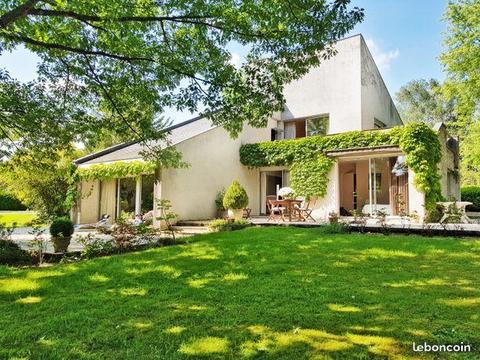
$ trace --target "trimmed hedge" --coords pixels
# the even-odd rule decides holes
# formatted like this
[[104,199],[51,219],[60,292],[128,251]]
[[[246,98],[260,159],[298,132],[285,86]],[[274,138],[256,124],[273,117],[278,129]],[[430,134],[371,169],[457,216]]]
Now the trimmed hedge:
[[23,211],[27,209],[25,205],[21,203],[22,202],[15,197],[9,194],[4,193],[0,193],[0,211],[9,211],[7,210],[16,211]]
[[473,203],[474,204],[470,206],[469,205],[468,210],[473,211],[480,211],[480,186],[469,186],[465,187],[461,187],[461,197],[462,201],[468,201]]
[[71,220],[67,218],[58,218],[54,220],[50,226],[50,233],[52,237],[56,237],[60,234],[64,237],[71,237],[74,232],[74,226]]
[[248,204],[249,199],[247,194],[244,188],[240,184],[237,180],[233,180],[232,184],[230,186],[225,193],[223,200],[223,205],[225,209],[241,209],[245,208]]

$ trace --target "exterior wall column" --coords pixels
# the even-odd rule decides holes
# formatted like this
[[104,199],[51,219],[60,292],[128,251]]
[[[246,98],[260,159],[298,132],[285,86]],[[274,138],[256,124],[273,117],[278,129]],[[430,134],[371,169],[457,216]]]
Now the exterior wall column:
[[160,216],[160,213],[158,209],[158,201],[163,198],[162,197],[162,178],[161,169],[157,168],[155,171],[155,177],[153,193],[153,226],[156,227],[160,227],[161,225],[161,221],[156,219]]
[[141,214],[141,210],[142,190],[142,176],[138,176],[136,179],[136,183],[135,200],[135,216]]
[[260,213],[262,214],[266,214],[266,172],[262,171],[264,172],[260,172]]

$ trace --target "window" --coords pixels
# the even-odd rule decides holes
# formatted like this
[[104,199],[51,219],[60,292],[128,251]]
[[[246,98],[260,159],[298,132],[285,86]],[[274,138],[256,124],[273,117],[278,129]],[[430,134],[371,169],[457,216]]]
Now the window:
[[322,136],[327,134],[328,133],[329,121],[329,115],[323,115],[318,117],[312,118],[306,120],[306,130],[307,136]]
[[154,189],[155,175],[151,174],[152,175],[142,175],[142,181],[141,204],[141,210],[143,214],[153,210],[153,203]]
[[382,178],[382,174],[380,173],[376,173],[375,176],[375,189],[377,192],[381,192],[382,191],[381,184]]
[[135,209],[135,203],[136,183],[136,179],[132,177],[127,178],[122,178],[118,180],[120,183],[119,188],[120,194],[119,192],[120,202],[120,212],[134,213]]
[[382,129],[387,127],[385,123],[381,121],[376,118],[374,118],[374,128],[377,129]]

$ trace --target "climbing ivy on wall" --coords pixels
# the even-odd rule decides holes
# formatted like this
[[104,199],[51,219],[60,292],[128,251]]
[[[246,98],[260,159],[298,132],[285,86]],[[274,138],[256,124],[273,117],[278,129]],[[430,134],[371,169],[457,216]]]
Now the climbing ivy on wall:
[[157,166],[156,163],[137,160],[132,161],[121,161],[104,164],[94,164],[87,167],[81,167],[77,169],[77,174],[80,179],[87,180],[98,179],[103,180],[127,177],[133,177],[145,174],[153,174]]
[[334,160],[325,156],[324,152],[344,149],[385,145],[398,145],[406,156],[406,164],[415,172],[414,185],[426,194],[426,205],[430,205],[441,198],[438,164],[441,158],[441,147],[437,133],[424,123],[410,123],[402,127],[397,127],[387,130],[355,131],[325,136],[315,136],[289,140],[273,141],[241,145],[240,154],[241,163],[251,168],[269,166],[289,166],[291,171],[291,178],[292,186],[299,195],[323,197],[326,193],[326,189],[328,182],[328,174],[334,164]]

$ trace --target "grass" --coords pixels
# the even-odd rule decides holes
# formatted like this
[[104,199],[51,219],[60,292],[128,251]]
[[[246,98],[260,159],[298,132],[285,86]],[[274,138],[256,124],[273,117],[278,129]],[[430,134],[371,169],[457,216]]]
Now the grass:
[[31,211],[0,211],[0,224],[3,224],[8,227],[12,227],[14,223],[16,223],[16,227],[20,227],[31,226],[32,221],[36,219],[37,217],[36,213]]
[[0,358],[57,359],[192,359],[197,357],[216,359],[376,359],[434,358],[434,354],[417,354],[412,352],[412,343],[472,343],[475,352],[467,354],[442,354],[441,358],[479,359],[480,355],[480,242],[472,240],[353,234],[328,235],[314,229],[282,228],[252,228],[230,233],[216,233],[194,237],[193,244],[153,249],[147,251],[37,269],[22,270],[0,267]]

